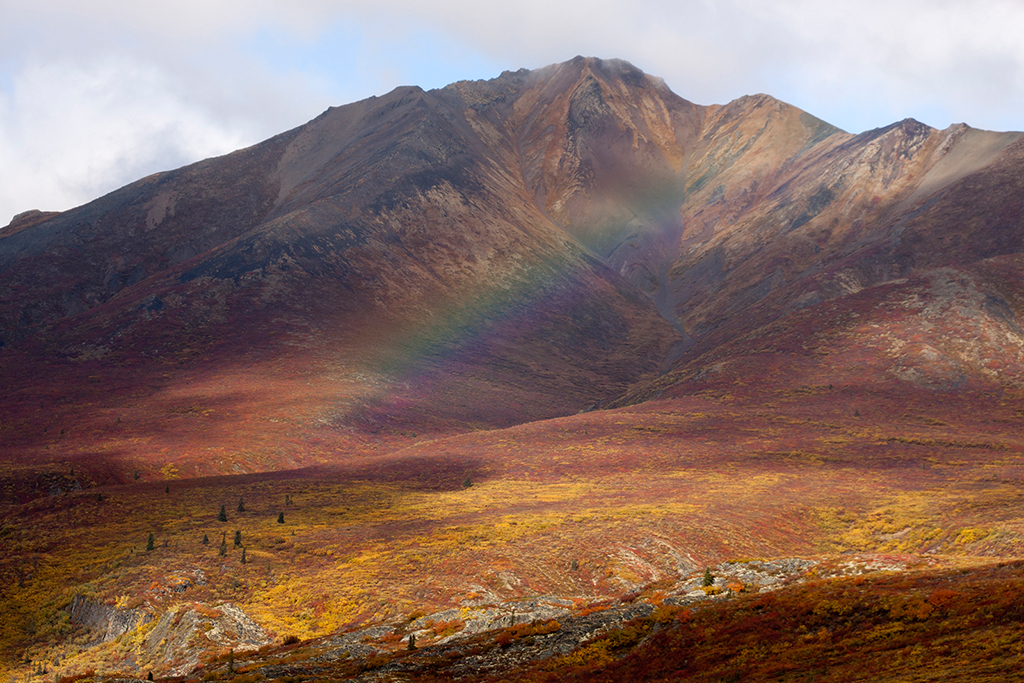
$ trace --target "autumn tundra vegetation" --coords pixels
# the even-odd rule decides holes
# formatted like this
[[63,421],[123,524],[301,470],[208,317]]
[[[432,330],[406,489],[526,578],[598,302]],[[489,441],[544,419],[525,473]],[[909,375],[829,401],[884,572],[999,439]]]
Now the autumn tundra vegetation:
[[427,92],[411,87],[342,107],[247,150],[146,178],[68,213],[24,213],[0,232],[0,373],[5,384],[0,430],[0,671],[9,680],[329,681],[802,681],[1013,680],[1020,677],[1024,575],[1024,248],[1022,135],[953,127],[940,131],[910,120],[857,135],[762,94],[711,107],[692,104],[625,62],[581,59]]

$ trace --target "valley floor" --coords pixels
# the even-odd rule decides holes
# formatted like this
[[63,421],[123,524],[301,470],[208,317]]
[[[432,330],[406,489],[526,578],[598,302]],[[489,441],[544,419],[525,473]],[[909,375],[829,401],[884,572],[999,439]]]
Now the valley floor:
[[[623,604],[650,606],[617,622],[626,635],[579,638],[534,666],[525,653],[520,676],[620,680],[848,680],[857,657],[843,652],[879,652],[930,673],[978,661],[976,681],[1017,661],[1011,641],[1022,570],[1012,559],[1024,555],[1024,451],[1016,396],[972,396],[976,411],[963,411],[964,402],[857,395],[824,386],[755,397],[721,391],[432,440],[315,469],[200,479],[141,479],[133,484],[65,490],[3,507],[0,644],[7,676],[47,679],[93,671],[138,676],[220,676],[230,650],[257,681],[273,659],[320,657],[327,642],[355,629],[378,628],[364,651],[329,666],[332,678],[409,661],[408,680],[443,679],[451,670],[414,663],[448,655],[443,640],[456,635],[462,653],[470,643],[507,659],[526,638],[540,644],[566,637],[570,621]],[[799,584],[777,591],[724,569],[755,567],[784,558],[802,558],[791,572]],[[712,567],[728,600],[687,604],[705,567]],[[880,562],[874,573],[827,579],[855,563]],[[405,652],[411,632],[422,645],[415,659]],[[973,659],[951,643],[957,637],[981,654]],[[477,678],[507,675],[482,663]],[[516,604],[518,627],[500,620]],[[525,606],[544,599],[551,614]],[[1007,644],[1000,655],[984,639]],[[885,680],[879,669],[863,680]],[[491,609],[491,622],[474,618]]]

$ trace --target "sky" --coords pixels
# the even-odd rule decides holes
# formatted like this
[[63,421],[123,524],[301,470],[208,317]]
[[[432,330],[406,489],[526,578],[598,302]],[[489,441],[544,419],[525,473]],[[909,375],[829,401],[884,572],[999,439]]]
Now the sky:
[[623,59],[664,80],[679,95],[698,104],[724,103],[746,94],[768,93],[853,133],[912,117],[940,129],[958,121],[989,130],[1024,130],[1024,0],[999,0],[529,0],[482,2],[478,0],[375,0],[166,0],[159,2],[103,0],[0,0],[0,227],[25,209],[67,210],[147,175],[244,147],[305,123],[329,107],[385,93],[403,84],[435,89],[457,80],[495,78],[505,69],[537,68],[580,55]]

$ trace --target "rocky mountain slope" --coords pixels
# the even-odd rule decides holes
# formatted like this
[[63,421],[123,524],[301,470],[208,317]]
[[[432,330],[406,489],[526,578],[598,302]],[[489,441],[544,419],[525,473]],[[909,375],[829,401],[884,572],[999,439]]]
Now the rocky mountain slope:
[[[940,132],[911,120],[853,136],[765,95],[746,97],[724,106],[699,107],[675,95],[661,82],[622,62],[577,58],[571,62],[427,92],[411,87],[328,111],[310,123],[251,148],[142,180],[78,209],[55,215],[29,212],[0,233],[0,337],[11,382],[22,387],[12,412],[25,458],[37,458],[44,443],[30,426],[60,387],[74,386],[80,395],[58,408],[60,429],[76,429],[81,447],[66,457],[124,449],[124,442],[77,408],[86,403],[126,418],[106,390],[121,383],[133,396],[142,442],[186,411],[202,414],[224,434],[240,429],[238,414],[260,412],[271,423],[291,422],[286,441],[302,441],[330,426],[329,443],[360,449],[358,437],[460,431],[567,414],[614,399],[638,382],[651,382],[674,362],[704,368],[703,352],[749,356],[742,339],[781,320],[782,331],[810,316],[832,330],[881,282],[908,300],[929,300],[932,314],[952,295],[934,282],[961,282],[957,310],[986,331],[948,341],[931,321],[918,346],[884,350],[901,358],[890,365],[933,368],[893,372],[904,378],[947,372],[999,381],[1021,381],[1017,253],[1021,242],[1021,134],[980,132],[961,125]],[[309,460],[302,448],[243,456],[241,445],[228,444],[215,467],[180,462],[197,473],[259,469]],[[264,375],[273,392],[250,386],[231,393],[234,417],[217,408],[234,379],[228,370]],[[171,440],[156,450],[196,450],[194,439]],[[898,285],[894,281],[938,268],[960,269]],[[317,391],[304,393],[295,376],[316,377]]]

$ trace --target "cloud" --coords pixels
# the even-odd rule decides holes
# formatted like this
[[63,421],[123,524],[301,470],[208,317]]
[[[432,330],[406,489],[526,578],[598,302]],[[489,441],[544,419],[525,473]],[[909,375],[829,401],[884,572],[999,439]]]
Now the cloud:
[[159,168],[175,167],[212,153],[231,151],[247,141],[245,125],[226,125],[202,107],[188,101],[160,70],[106,57],[90,63],[51,62],[27,65],[16,75],[0,109],[0,147],[4,161],[0,169],[0,206],[13,207],[65,208],[88,200]]
[[302,73],[273,71],[238,44],[249,34],[229,25],[228,17],[214,14],[212,23],[196,9],[180,15],[149,13],[116,12],[118,3],[44,2],[38,5],[0,5],[5,20],[0,31],[0,227],[14,214],[32,208],[63,210],[85,202],[146,175],[246,146],[308,120],[334,102],[322,81]]
[[[756,22],[773,35],[774,56],[762,74],[765,80],[800,99],[817,114],[846,110],[854,131],[908,116],[939,116],[939,120],[925,122],[942,127],[957,120],[995,128],[1022,127],[1021,105],[1024,101],[1024,45],[1014,35],[1014,27],[1024,25],[1024,5],[997,0],[959,2],[911,0],[861,0],[856,3],[819,3],[808,0],[790,0],[770,5],[750,4]],[[886,117],[881,120],[869,120],[877,111]]]
[[701,104],[722,103],[745,94],[765,91],[855,133],[910,116],[941,128],[957,120],[992,129],[1024,129],[1024,45],[1016,31],[1024,22],[1024,6],[1015,0],[857,0],[828,4],[815,0],[521,0],[516,3],[481,3],[475,0],[380,0],[372,5],[357,0],[186,0],[144,3],[115,0],[0,0],[0,220],[27,208],[65,209],[144,175],[255,142],[308,120],[327,107],[382,93],[405,83],[437,88],[453,80],[494,77],[503,69],[534,68],[580,55],[622,58],[665,80],[678,94]]

